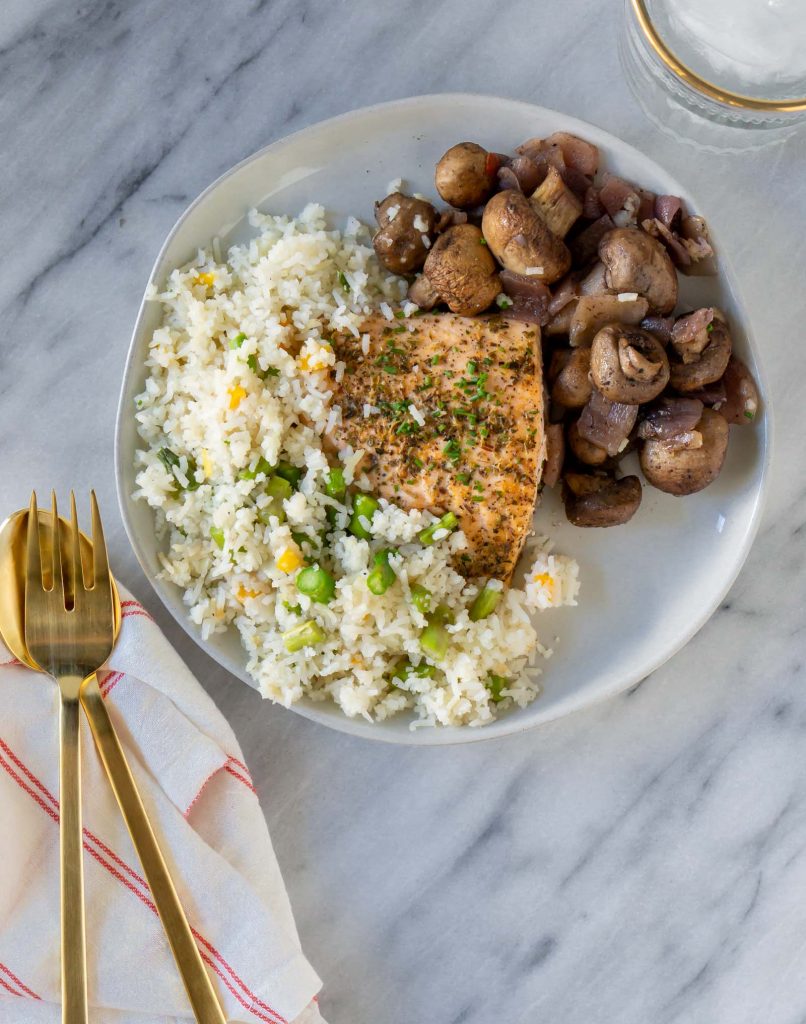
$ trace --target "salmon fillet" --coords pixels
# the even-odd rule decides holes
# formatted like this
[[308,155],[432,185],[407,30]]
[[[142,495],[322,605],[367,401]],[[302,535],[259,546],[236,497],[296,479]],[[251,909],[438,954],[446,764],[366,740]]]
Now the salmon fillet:
[[543,393],[539,327],[497,317],[484,320],[449,314],[432,314],[401,321],[372,316],[364,323],[361,334],[370,336],[368,352],[364,353],[361,340],[343,334],[332,339],[336,355],[347,366],[340,383],[335,385],[334,403],[341,407],[341,422],[331,439],[339,446],[365,451],[363,466],[375,493],[405,507],[455,512],[470,547],[458,555],[457,567],[467,578],[494,577],[509,582],[530,527],[545,453]]

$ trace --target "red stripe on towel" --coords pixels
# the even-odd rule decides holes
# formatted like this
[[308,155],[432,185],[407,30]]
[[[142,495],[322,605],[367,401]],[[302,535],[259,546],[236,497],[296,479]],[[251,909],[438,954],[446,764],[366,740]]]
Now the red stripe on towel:
[[35,1000],[41,1001],[41,997],[35,993],[29,988],[7,967],[0,962],[0,971],[6,974],[22,992],[14,992],[11,987],[0,978],[0,982],[13,994],[21,997],[22,993]]
[[[84,847],[90,855],[156,915],[158,911],[150,897],[150,890],[145,880],[92,833],[84,829]],[[242,1006],[256,1017],[270,1024],[289,1024],[284,1018],[256,996],[228,963],[217,949],[195,929],[191,928],[194,937],[224,969],[246,997],[234,989],[221,972],[220,967],[203,952],[203,957]],[[0,764],[14,781],[55,821],[59,822],[59,803],[39,779],[27,768],[2,739],[0,739]],[[131,877],[126,877],[97,850],[96,845]],[[267,1016],[254,1007],[258,1007],[272,1016]],[[19,772],[10,766],[13,761]],[[30,781],[30,785],[24,781],[23,776]]]

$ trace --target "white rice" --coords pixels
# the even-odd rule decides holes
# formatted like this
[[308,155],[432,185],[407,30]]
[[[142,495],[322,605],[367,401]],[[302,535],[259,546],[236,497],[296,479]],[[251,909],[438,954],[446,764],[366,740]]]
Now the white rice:
[[[327,229],[324,209],[312,203],[295,219],[251,213],[256,238],[215,260],[212,251],[201,251],[191,265],[174,271],[155,300],[163,304],[163,318],[150,343],[145,390],[137,399],[137,427],[146,447],[137,453],[137,492],[154,510],[165,544],[161,575],[183,589],[190,616],[204,638],[235,626],[248,655],[248,669],[264,695],[287,706],[300,699],[333,700],[348,715],[378,720],[411,709],[415,725],[483,725],[511,705],[525,706],[539,694],[537,656],[549,653],[539,642],[529,610],[576,602],[576,563],[541,551],[525,591],[506,589],[493,615],[474,623],[467,612],[481,584],[468,582],[452,568],[453,556],[467,544],[462,533],[437,530],[433,546],[420,544],[417,534],[436,519],[429,511],[406,512],[383,500],[371,521],[372,540],[359,540],[348,531],[349,509],[323,492],[329,468],[320,435],[338,422],[340,411],[331,405],[331,374],[342,374],[328,339],[337,330],[358,336],[365,315],[380,308],[387,317],[417,312],[405,299],[406,281],[383,273],[372,252],[369,231],[352,217],[343,233]],[[432,607],[443,603],[451,612],[449,651],[441,662],[426,662],[419,641],[427,620],[409,598],[414,581],[431,591]],[[303,558],[326,568],[336,580],[335,596],[329,604],[314,603],[296,588],[296,575]],[[266,495],[267,473],[283,459],[302,472],[296,491],[284,502],[281,522]],[[381,597],[370,592],[366,580],[375,552],[389,548],[396,581]],[[310,619],[326,634],[323,642],[288,653],[282,634]],[[391,678],[395,667],[406,657],[413,666],[432,664],[432,677]],[[347,483],[353,484],[362,453],[346,450],[339,455]],[[488,687],[491,674],[507,680],[495,698]],[[327,548],[320,545],[329,514],[334,521]],[[377,407],[365,406],[364,415],[377,414]]]

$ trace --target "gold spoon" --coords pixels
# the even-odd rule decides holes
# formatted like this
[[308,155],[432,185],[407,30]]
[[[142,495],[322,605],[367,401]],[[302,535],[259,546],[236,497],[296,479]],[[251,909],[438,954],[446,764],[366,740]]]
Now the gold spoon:
[[[146,813],[94,674],[83,683],[80,699],[89,721],[97,748],[142,866],[197,1021],[201,1024],[226,1024],[226,1019],[207,972]],[[0,636],[13,655],[26,666],[40,671],[26,647],[24,626],[26,553],[28,510],[20,510],[0,524]],[[86,579],[93,564],[92,542],[81,532],[81,557]],[[120,601],[116,583],[111,578],[114,603],[114,634],[117,641],[121,620]],[[69,537],[69,524],[60,516],[67,529],[58,531],[63,539]],[[38,511],[39,523],[49,519],[49,512]],[[70,557],[63,549],[62,558]]]
[[[28,509],[13,513],[0,526],[0,635],[11,653],[21,662],[30,668],[39,671],[26,646],[24,635],[25,581],[22,569],[26,562],[27,524]],[[92,570],[92,544],[88,537],[80,532],[81,555],[85,578],[89,578]],[[114,632],[116,641],[119,634],[121,622],[121,606],[116,582],[112,577],[112,587],[114,603]],[[66,546],[71,526],[68,520],[60,516],[60,521],[64,528],[60,532],[63,564],[71,557]],[[50,513],[40,510],[37,515],[41,525],[50,525]]]

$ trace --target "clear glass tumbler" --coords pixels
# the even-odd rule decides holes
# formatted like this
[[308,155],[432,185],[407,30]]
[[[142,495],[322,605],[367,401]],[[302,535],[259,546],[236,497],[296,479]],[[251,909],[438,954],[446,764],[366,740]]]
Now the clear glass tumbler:
[[806,122],[806,0],[625,0],[626,26],[620,36],[620,55],[627,79],[643,108],[658,127],[678,139],[721,151],[754,148],[782,140]]

